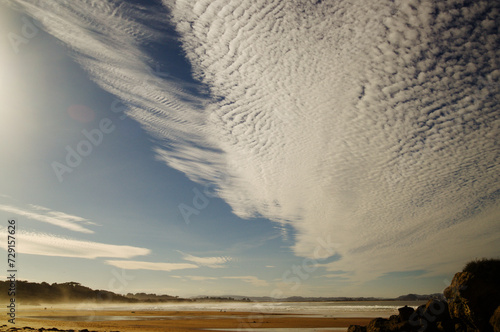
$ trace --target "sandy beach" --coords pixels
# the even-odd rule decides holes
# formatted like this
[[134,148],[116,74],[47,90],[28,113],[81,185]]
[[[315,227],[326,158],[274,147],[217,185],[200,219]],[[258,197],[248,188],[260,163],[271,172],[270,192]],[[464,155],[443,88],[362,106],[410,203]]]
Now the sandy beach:
[[229,312],[207,311],[133,311],[99,310],[82,312],[81,310],[39,309],[29,309],[22,312],[16,319],[16,325],[11,324],[0,326],[0,332],[14,331],[10,328],[16,328],[20,331],[38,330],[42,328],[46,330],[53,329],[78,331],[83,330],[104,332],[119,331],[123,332],[130,331],[174,331],[213,330],[222,329],[226,331],[235,331],[250,328],[254,329],[267,328],[346,328],[352,324],[366,325],[372,318],[352,318],[316,317],[308,315],[273,313],[239,312],[233,311]]

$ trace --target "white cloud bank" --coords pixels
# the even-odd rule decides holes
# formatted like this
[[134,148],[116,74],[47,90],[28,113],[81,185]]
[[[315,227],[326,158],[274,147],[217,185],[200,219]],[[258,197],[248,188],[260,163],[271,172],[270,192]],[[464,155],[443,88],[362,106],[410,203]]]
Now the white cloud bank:
[[[329,269],[350,271],[353,279],[372,279],[387,272],[426,269],[436,274],[453,272],[467,259],[477,256],[498,256],[500,252],[500,226],[498,222],[500,183],[500,155],[498,147],[500,78],[499,3],[494,1],[347,1],[243,1],[203,0],[163,1],[172,13],[154,15],[131,5],[116,5],[100,0],[72,2],[66,7],[50,2],[40,2],[35,6],[24,3],[26,12],[42,20],[46,16],[47,30],[75,50],[76,58],[100,85],[132,105],[128,113],[164,144],[157,149],[159,157],[172,167],[184,172],[193,180],[218,182],[220,194],[240,217],[264,216],[282,224],[291,224],[296,230],[294,253],[312,258],[318,238],[328,236],[337,244],[341,260],[329,264]],[[190,95],[180,82],[156,79],[146,68],[147,57],[139,47],[158,36],[139,22],[158,23],[158,18],[174,22],[196,76],[211,89],[215,101],[204,101]],[[230,181],[217,181],[218,172],[228,173]]]
[[[28,254],[50,256],[67,257],[93,259],[102,257],[109,258],[117,258],[128,259],[136,256],[149,255],[150,249],[123,245],[115,245],[96,242],[79,240],[61,237],[56,235],[40,233],[24,232],[16,232],[16,251],[22,254]],[[5,242],[6,238],[2,240],[1,248],[6,249],[7,247]],[[0,228],[0,229],[6,235],[8,230]]]

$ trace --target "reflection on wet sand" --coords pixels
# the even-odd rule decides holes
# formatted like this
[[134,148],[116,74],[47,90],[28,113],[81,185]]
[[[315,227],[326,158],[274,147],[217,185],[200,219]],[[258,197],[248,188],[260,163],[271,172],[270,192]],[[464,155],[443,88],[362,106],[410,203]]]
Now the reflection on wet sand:
[[[349,325],[355,324],[366,325],[371,318],[345,318],[325,317],[321,315],[306,315],[279,313],[237,312],[203,311],[147,311],[87,310],[49,309],[25,309],[19,317],[15,327],[27,327],[26,331],[31,330],[52,329],[61,331],[97,331],[101,332],[108,331],[134,332],[139,331],[167,331],[218,330],[236,331],[234,330],[249,331],[256,329],[263,331],[271,331],[268,329],[288,329],[292,328],[311,329],[319,329],[326,331],[339,331],[338,327],[346,330]],[[11,326],[0,327],[0,332],[8,331]]]

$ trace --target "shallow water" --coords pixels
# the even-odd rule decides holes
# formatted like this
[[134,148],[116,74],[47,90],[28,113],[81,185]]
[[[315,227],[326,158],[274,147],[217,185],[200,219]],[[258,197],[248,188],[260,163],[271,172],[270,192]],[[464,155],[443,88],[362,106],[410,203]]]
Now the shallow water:
[[[248,315],[228,315],[206,316],[200,315],[192,316],[186,315],[182,316],[178,315],[174,316],[167,316],[169,315],[159,316],[144,315],[130,316],[106,315],[75,315],[73,316],[25,316],[22,318],[28,318],[63,321],[86,322],[93,321],[97,322],[104,321],[121,321],[132,320],[136,321],[139,320],[190,320],[188,319],[196,320],[201,319],[205,320],[216,319],[238,319],[243,320],[248,319]],[[317,317],[314,315],[287,315],[287,317],[305,317],[312,316]]]
[[[254,303],[250,302],[212,302],[176,303],[117,305],[108,306],[106,309],[111,310],[130,310],[134,311],[147,310],[176,311],[239,311],[261,313],[267,314],[272,313],[304,314],[322,317],[388,317],[399,313],[397,309],[405,305],[416,308],[427,301],[362,301],[356,302],[352,302],[260,302]],[[95,310],[95,307],[89,306],[88,310]],[[80,309],[86,310],[84,306]]]
[[102,321],[106,321],[129,320],[155,320],[170,319],[166,316],[103,316],[89,315],[87,316],[25,316],[24,318],[44,319],[48,320],[67,321],[77,322]]

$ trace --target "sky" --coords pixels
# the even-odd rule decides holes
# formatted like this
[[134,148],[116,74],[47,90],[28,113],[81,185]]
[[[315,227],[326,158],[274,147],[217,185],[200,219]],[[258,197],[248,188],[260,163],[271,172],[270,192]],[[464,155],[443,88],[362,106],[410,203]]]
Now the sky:
[[[500,37],[500,3],[493,1],[447,1],[275,0],[53,1],[8,0],[0,5],[0,233],[1,249],[7,257],[7,220],[16,220],[17,279],[39,282],[79,282],[88,287],[121,293],[149,292],[181,296],[369,296],[392,297],[410,293],[440,293],[469,259],[500,257]],[[5,278],[6,262],[0,273]]]

